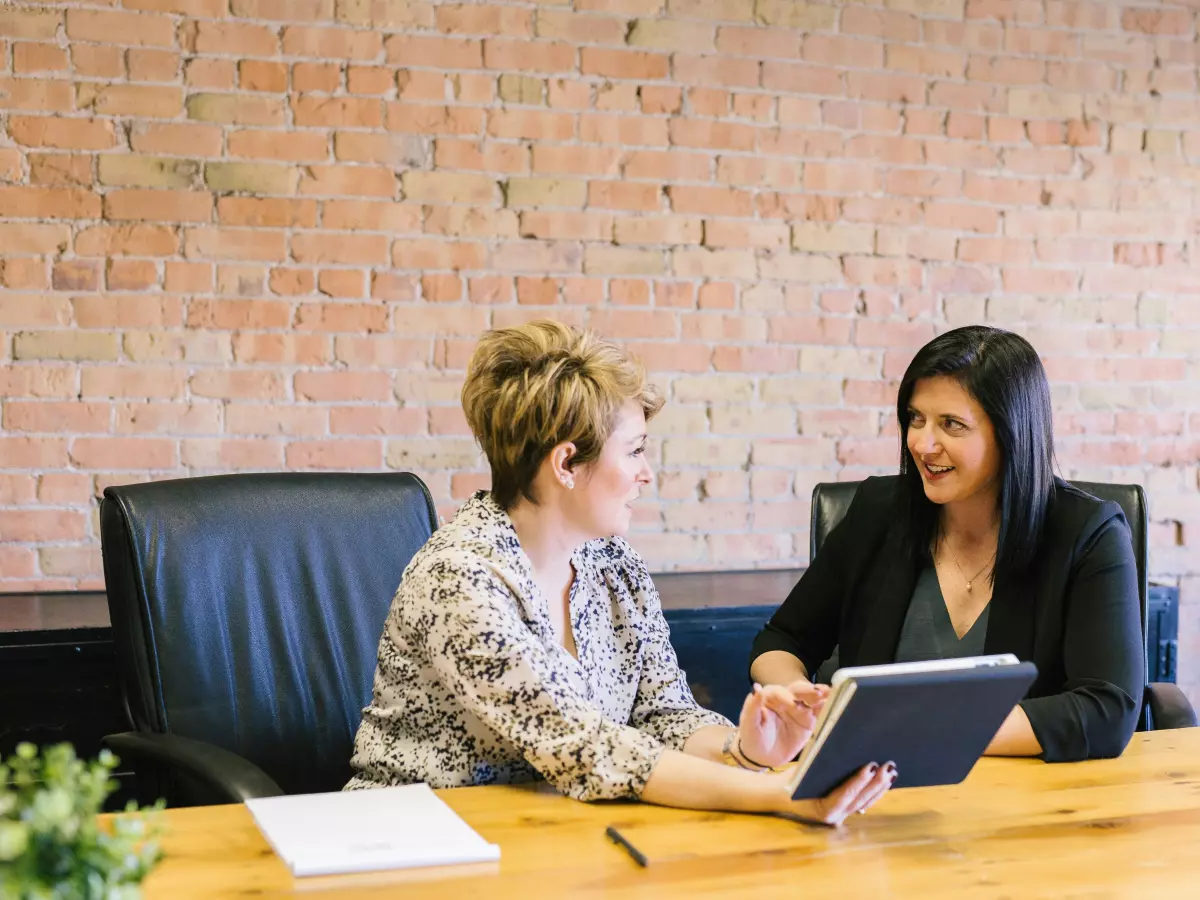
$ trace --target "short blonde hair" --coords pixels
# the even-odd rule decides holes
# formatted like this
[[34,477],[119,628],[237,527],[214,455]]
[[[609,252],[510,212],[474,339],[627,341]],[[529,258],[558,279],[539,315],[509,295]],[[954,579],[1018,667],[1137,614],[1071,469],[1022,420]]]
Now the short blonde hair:
[[581,331],[551,320],[537,320],[522,326],[485,332],[472,355],[461,397],[467,421],[491,466],[493,498],[505,509],[511,509],[521,495],[536,504],[532,484],[543,461],[556,445],[569,441],[577,447],[569,466],[584,465],[598,458],[615,425],[619,408],[630,399],[639,403],[649,420],[665,402],[655,387],[647,383],[645,371],[639,362],[615,345],[588,331]]

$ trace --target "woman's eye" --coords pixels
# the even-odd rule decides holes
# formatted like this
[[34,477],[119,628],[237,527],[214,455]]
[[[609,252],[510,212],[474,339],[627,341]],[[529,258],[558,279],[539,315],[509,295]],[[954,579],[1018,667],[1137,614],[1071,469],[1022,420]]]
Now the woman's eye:
[[909,420],[910,424],[917,425],[921,425],[923,421],[922,416],[916,412],[910,411],[909,414]]
[[962,430],[965,426],[957,420],[950,419],[945,421],[945,428],[949,431],[957,431]]
[[636,457],[644,454],[645,450],[645,446],[639,447],[631,454]]

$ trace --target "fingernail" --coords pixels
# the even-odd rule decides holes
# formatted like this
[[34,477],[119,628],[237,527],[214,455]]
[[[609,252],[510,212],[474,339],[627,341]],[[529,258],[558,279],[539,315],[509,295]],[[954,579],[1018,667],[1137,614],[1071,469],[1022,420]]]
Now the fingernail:
[[888,761],[885,765],[884,769],[888,771],[893,773],[897,770],[894,761]]
[[869,775],[875,775],[879,768],[878,764],[874,763],[871,763],[868,768]]

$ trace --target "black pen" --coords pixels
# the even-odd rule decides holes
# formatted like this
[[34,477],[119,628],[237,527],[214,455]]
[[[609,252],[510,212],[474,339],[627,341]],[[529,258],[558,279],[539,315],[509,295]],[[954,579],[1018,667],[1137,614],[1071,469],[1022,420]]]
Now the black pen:
[[642,867],[648,866],[648,861],[645,855],[635,847],[613,826],[608,826],[605,833],[608,838],[625,849],[638,865]]

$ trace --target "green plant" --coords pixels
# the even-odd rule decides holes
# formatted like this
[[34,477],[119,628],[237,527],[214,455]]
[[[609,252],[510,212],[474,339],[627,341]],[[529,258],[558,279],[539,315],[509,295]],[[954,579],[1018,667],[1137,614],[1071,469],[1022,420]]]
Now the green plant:
[[155,815],[162,805],[138,810],[132,800],[124,812],[103,825],[96,819],[106,798],[118,784],[109,777],[118,759],[106,749],[92,763],[78,758],[70,744],[57,744],[39,753],[36,746],[23,742],[0,768],[0,897],[10,900],[138,900],[141,882],[162,856],[157,840],[160,829]]

